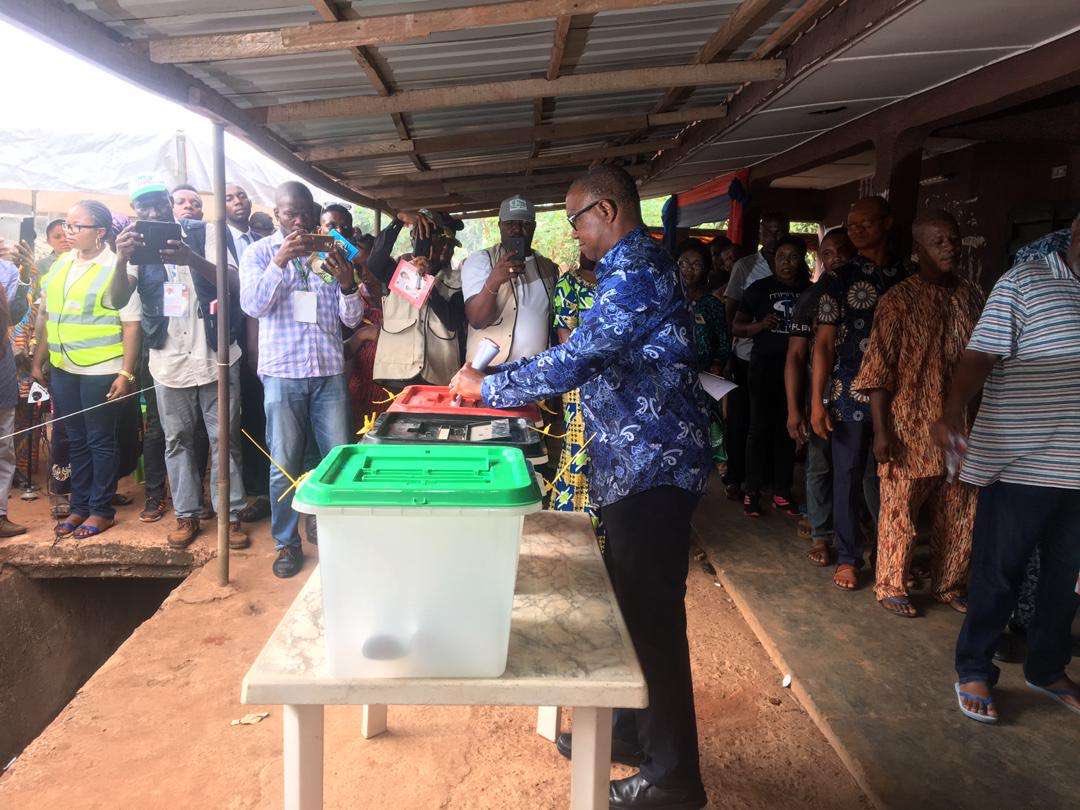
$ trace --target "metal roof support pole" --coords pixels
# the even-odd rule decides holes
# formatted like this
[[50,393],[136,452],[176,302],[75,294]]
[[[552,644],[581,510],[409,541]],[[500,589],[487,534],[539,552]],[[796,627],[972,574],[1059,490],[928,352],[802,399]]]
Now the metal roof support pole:
[[229,349],[230,344],[229,303],[230,294],[227,279],[227,241],[225,211],[225,186],[224,123],[216,120],[213,124],[213,149],[216,245],[216,255],[213,259],[216,265],[217,299],[217,399],[218,432],[217,441],[218,462],[217,557],[218,584],[225,587],[229,581],[230,461],[230,428]]

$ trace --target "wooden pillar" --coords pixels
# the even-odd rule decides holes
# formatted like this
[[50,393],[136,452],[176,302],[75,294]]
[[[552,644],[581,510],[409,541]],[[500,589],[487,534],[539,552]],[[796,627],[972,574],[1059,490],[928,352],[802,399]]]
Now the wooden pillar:
[[899,133],[888,132],[880,133],[874,139],[876,165],[871,192],[887,198],[893,213],[896,246],[901,255],[909,255],[911,248],[911,225],[917,214],[922,170],[923,145],[927,134],[920,130],[909,130]]

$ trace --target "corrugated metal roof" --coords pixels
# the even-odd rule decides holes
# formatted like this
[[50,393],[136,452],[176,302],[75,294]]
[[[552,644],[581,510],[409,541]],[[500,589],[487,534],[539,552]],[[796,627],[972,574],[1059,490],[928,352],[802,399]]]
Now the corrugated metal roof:
[[[654,182],[653,188],[689,187],[708,177],[785,149],[823,130],[1069,29],[1069,4],[1054,0],[1028,0],[1023,16],[1008,13],[1009,0],[925,0],[852,48],[849,62],[835,58],[792,83],[754,114]],[[375,66],[393,92],[544,77],[552,55],[554,18],[434,34],[422,40],[372,48]],[[739,5],[738,0],[688,0],[676,4],[598,12],[586,28],[577,18],[567,41],[563,75],[687,64]],[[242,109],[301,101],[376,95],[376,90],[350,49],[337,51],[177,65]],[[130,39],[258,31],[322,22],[312,3],[302,0],[67,0],[69,5]],[[535,106],[532,99],[422,111],[402,115],[410,137],[422,138],[532,126]],[[275,124],[268,128],[296,150],[312,146],[343,146],[400,137],[390,115],[340,117]],[[543,124],[559,124],[573,119],[648,114],[665,95],[663,89],[546,99],[541,111]],[[530,156],[533,146],[525,141],[509,146],[477,147],[421,155],[431,169],[449,169]],[[347,18],[470,7],[479,0],[353,0],[335,4]],[[344,158],[319,165],[337,178],[417,172],[409,154],[398,154],[375,159]],[[736,48],[732,59],[747,59],[803,2],[792,0]],[[557,141],[539,148],[539,155],[570,155],[626,141],[618,134]],[[696,88],[678,108],[720,104],[739,88],[733,85]],[[671,138],[687,127],[677,123],[649,132],[646,139]],[[809,113],[842,104],[845,111],[818,118]],[[948,30],[948,48],[931,39]],[[899,51],[919,58],[897,61]]]

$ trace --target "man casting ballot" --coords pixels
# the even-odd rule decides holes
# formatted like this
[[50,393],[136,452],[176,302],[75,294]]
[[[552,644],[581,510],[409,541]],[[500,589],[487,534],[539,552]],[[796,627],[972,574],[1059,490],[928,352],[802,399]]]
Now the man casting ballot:
[[[650,238],[642,225],[639,196],[633,179],[619,167],[599,166],[574,182],[565,198],[569,221],[584,255],[597,261],[595,302],[568,341],[531,358],[508,363],[483,373],[466,366],[450,382],[452,392],[497,407],[516,407],[580,387],[592,468],[589,485],[607,533],[606,560],[612,584],[644,672],[649,694],[649,709],[616,711],[613,722],[612,760],[641,767],[636,775],[610,783],[610,806],[622,808],[702,808],[707,802],[700,776],[684,603],[691,515],[704,488],[711,464],[705,417],[695,400],[697,377],[693,369],[692,320],[679,289],[675,264],[665,249]],[[561,753],[569,757],[572,737],[566,733],[556,742]]]

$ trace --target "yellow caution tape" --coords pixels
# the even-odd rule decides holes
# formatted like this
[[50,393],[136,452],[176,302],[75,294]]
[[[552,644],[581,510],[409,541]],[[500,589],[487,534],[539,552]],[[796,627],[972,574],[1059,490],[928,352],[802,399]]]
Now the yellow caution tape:
[[373,411],[370,415],[366,415],[364,418],[363,424],[360,429],[356,433],[357,436],[363,436],[369,432],[374,428],[378,413]]
[[371,404],[380,405],[391,403],[400,396],[402,392],[397,393],[399,394],[394,394],[384,387],[380,386],[385,393],[386,393],[388,398],[383,400],[377,401],[372,401],[374,402]]

